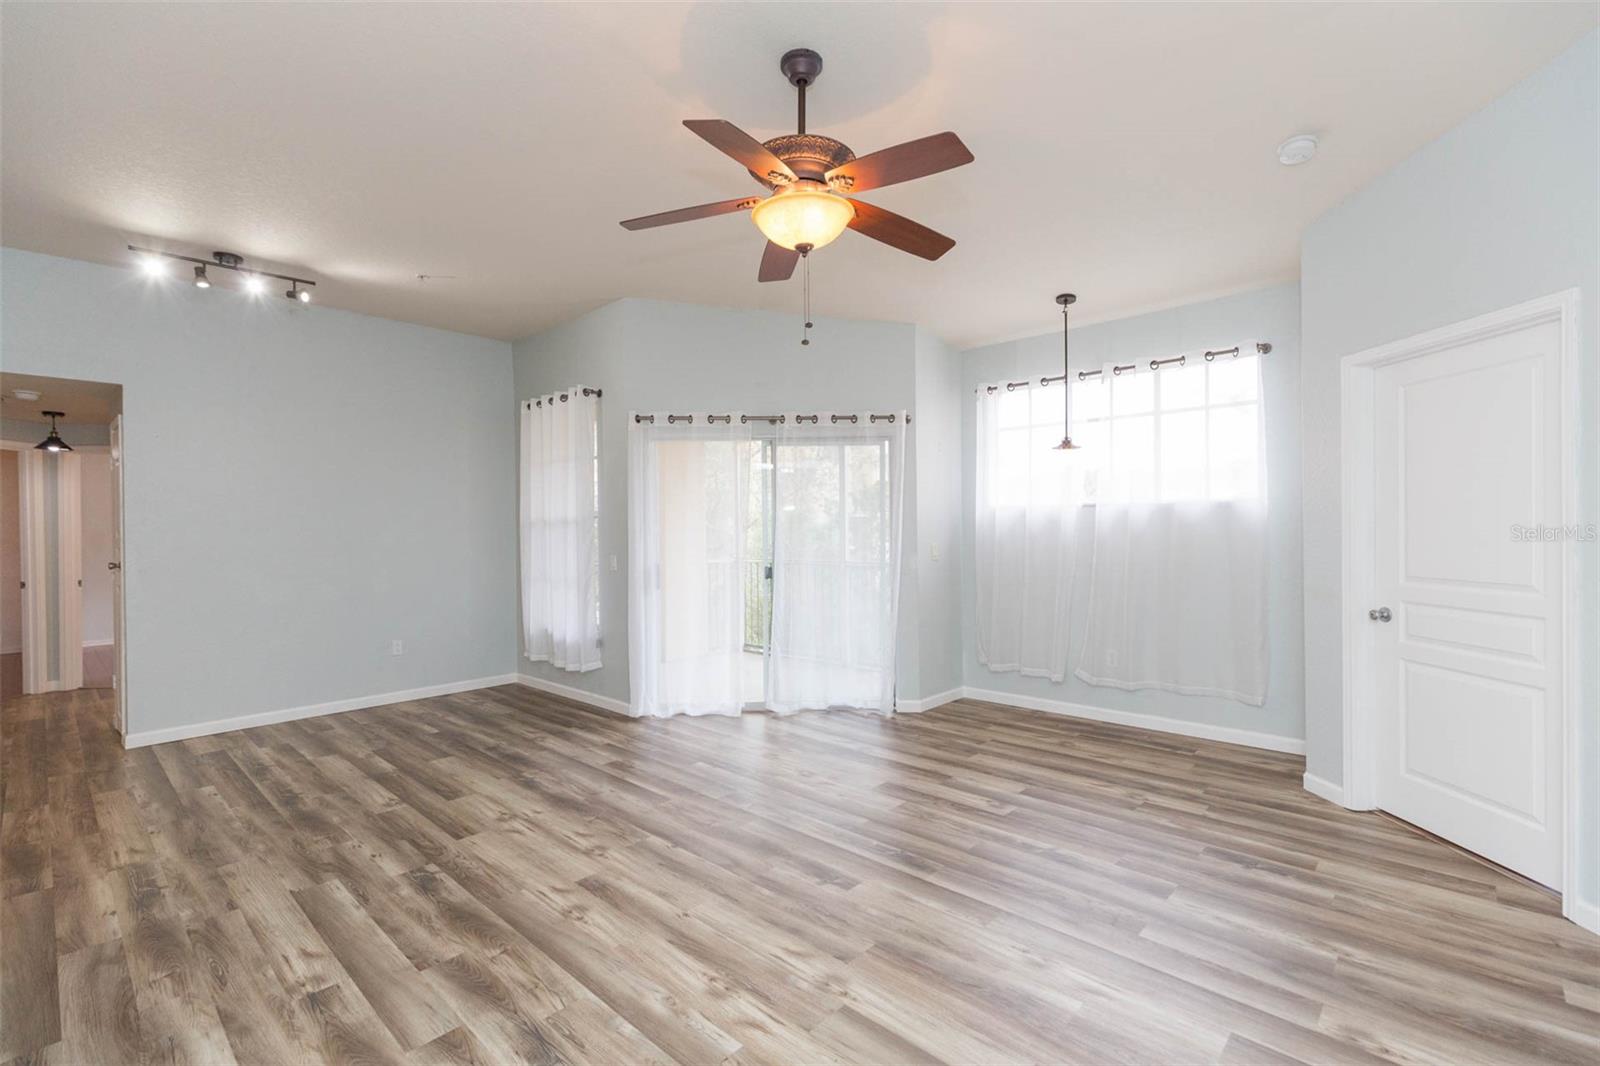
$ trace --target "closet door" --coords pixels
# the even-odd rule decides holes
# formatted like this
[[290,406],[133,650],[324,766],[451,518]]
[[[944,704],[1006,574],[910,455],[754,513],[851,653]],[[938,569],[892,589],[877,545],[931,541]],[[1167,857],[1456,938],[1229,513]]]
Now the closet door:
[[30,694],[82,687],[81,604],[82,597],[81,522],[81,481],[79,457],[74,454],[48,454],[33,449],[19,453],[19,517],[21,526],[23,643],[23,691]]

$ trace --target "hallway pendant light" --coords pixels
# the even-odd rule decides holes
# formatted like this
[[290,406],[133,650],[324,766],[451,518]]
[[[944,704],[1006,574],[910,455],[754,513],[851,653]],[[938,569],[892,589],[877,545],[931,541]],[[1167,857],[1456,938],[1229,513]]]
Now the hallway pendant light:
[[1063,317],[1063,378],[1064,437],[1060,444],[1054,446],[1054,450],[1075,450],[1079,447],[1072,442],[1070,435],[1070,395],[1071,387],[1069,357],[1070,352],[1068,331],[1069,307],[1076,301],[1075,294],[1065,293],[1057,296],[1055,301],[1061,306]]
[[45,440],[36,445],[36,450],[42,450],[53,453],[71,452],[73,450],[60,436],[56,427],[56,418],[65,416],[64,412],[54,411],[45,411],[40,412],[51,419],[51,429]]

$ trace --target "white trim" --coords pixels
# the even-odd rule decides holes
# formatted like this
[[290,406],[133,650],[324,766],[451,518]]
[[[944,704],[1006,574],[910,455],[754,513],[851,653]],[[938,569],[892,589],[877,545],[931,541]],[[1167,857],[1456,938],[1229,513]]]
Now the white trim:
[[[0,443],[0,450],[19,452],[19,453],[37,449],[37,444],[7,439],[2,439]],[[78,444],[71,446],[71,453],[88,452],[109,452],[110,444]]]
[[[1578,523],[1578,398],[1581,387],[1579,368],[1579,289],[1573,288],[1352,354],[1341,359],[1342,553],[1341,616],[1344,670],[1342,701],[1344,806],[1361,811],[1376,807],[1376,761],[1374,754],[1372,693],[1376,681],[1371,627],[1364,623],[1370,590],[1375,586],[1375,542],[1357,531],[1375,529],[1374,387],[1378,368],[1552,320],[1560,323],[1562,349],[1559,360],[1562,430],[1562,524],[1568,526]],[[1563,845],[1561,885],[1564,915],[1580,924],[1593,920],[1600,908],[1578,898],[1578,837],[1583,768],[1579,760],[1577,727],[1579,692],[1578,577],[1582,572],[1578,542],[1569,541],[1563,562],[1566,595],[1563,604]]]
[[962,698],[964,691],[960,686],[932,696],[920,699],[906,699],[896,698],[895,709],[897,713],[918,713],[927,711]]
[[1305,754],[1304,739],[1154,715],[1114,710],[1087,705],[969,687],[962,689],[962,697],[1030,710],[1157,731],[1294,754]]
[[1575,893],[1563,894],[1563,916],[1588,931],[1600,935],[1600,905],[1577,898]]
[[515,675],[514,681],[525,686],[621,715],[631,717],[629,704],[625,701],[601,695],[527,674]]
[[515,683],[518,679],[513,673],[291,708],[161,729],[130,733],[124,736],[124,747],[129,749],[230,732],[243,729],[452,694]]
[[1344,789],[1339,785],[1335,784],[1313,774],[1308,771],[1303,776],[1303,789],[1310,793],[1341,807],[1345,806],[1344,797]]

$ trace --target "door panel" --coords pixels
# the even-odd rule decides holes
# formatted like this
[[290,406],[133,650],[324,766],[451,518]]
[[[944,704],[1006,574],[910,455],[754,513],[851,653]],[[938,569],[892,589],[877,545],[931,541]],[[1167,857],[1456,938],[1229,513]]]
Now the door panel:
[[1561,523],[1559,326],[1552,321],[1385,366],[1376,373],[1376,605],[1391,607],[1393,623],[1375,623],[1379,711],[1378,806],[1545,884],[1556,885],[1561,877],[1561,545],[1519,537],[1516,528]]

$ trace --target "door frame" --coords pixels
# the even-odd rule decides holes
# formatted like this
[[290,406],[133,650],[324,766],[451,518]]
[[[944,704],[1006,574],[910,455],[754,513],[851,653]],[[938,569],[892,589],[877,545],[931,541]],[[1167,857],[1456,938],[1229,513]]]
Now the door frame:
[[[1377,788],[1375,631],[1366,615],[1376,582],[1375,535],[1376,504],[1375,403],[1376,372],[1381,368],[1457,346],[1548,322],[1559,322],[1561,351],[1559,355],[1561,523],[1572,527],[1578,520],[1579,289],[1573,288],[1345,356],[1341,361],[1342,559],[1341,620],[1343,643],[1343,806],[1355,810],[1375,809]],[[1562,713],[1562,876],[1563,913],[1571,919],[1577,902],[1577,823],[1581,786],[1577,728],[1579,681],[1578,604],[1579,542],[1573,537],[1564,546]]]

